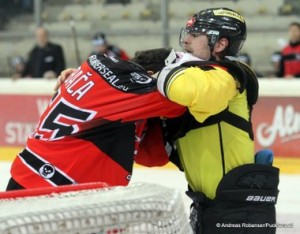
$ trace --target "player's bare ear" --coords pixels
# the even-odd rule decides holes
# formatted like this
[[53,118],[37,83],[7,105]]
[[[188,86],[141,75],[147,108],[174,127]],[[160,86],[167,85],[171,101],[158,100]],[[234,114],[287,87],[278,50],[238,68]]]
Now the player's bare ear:
[[224,38],[223,38],[219,39],[219,41],[215,44],[215,48],[214,49],[216,53],[219,53],[223,51],[227,47],[229,43],[228,39]]

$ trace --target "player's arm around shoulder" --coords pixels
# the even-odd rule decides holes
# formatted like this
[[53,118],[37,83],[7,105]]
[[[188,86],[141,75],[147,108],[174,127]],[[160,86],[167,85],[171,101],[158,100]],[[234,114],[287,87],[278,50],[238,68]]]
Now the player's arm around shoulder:
[[213,67],[210,69],[202,69],[198,67],[180,67],[173,69],[164,75],[160,74],[158,78],[158,90],[169,99],[181,105],[187,106],[191,112],[198,121],[203,122],[208,116],[216,114],[225,109],[228,105],[228,103],[238,92],[236,81],[228,72],[220,67]]

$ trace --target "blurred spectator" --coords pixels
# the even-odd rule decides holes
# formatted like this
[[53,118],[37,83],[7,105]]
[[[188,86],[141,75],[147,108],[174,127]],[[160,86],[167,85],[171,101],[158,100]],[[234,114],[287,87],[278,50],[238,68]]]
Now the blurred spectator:
[[24,70],[25,66],[25,61],[23,57],[19,56],[16,57],[12,59],[11,60],[12,74],[11,74],[13,79],[17,79],[22,77],[22,74]]
[[[241,53],[239,54],[237,59],[239,59],[237,60],[246,64],[250,67],[252,68],[252,63],[251,58],[249,54],[244,52],[245,53]],[[261,73],[253,69],[255,73],[258,78],[262,78],[264,76]]]
[[282,61],[282,56],[280,51],[278,51],[274,52],[271,56],[271,62],[273,69],[271,76],[273,77],[274,76],[278,78],[283,77],[283,72],[281,63]]
[[283,72],[283,76],[286,78],[291,78],[300,77],[300,23],[296,22],[292,22],[289,26],[288,30],[289,38],[289,43],[286,47],[285,46],[281,52],[282,56],[281,64],[281,68]]
[[109,44],[104,33],[98,32],[100,33],[95,34],[95,35],[92,41],[94,47],[94,51],[89,55],[95,55],[99,54],[103,55],[104,54],[108,56],[111,56],[118,57],[124,60],[128,60],[129,58],[129,57],[126,52],[122,49],[114,45]]
[[48,36],[48,32],[44,27],[39,27],[35,33],[37,43],[34,47],[29,53],[29,57],[24,70],[22,74],[25,77],[41,78],[47,76],[46,78],[49,78],[49,72],[51,71],[54,78],[61,73],[61,71],[65,69],[65,62],[64,57],[63,50],[61,46],[50,42]]

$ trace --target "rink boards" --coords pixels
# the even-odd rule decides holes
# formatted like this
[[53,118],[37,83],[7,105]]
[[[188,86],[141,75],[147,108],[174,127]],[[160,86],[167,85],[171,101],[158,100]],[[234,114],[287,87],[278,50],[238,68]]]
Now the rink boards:
[[[254,129],[256,150],[264,148],[271,148],[275,154],[275,165],[279,167],[282,173],[300,174],[300,152],[299,148],[300,142],[300,80],[268,79],[260,79],[260,97],[258,102],[255,106],[252,120]],[[12,161],[25,144],[28,135],[34,131],[39,117],[47,106],[54,92],[53,88],[56,80],[39,80],[25,79],[14,81],[7,79],[0,79],[0,108],[2,111],[0,118],[0,161]],[[165,168],[174,169],[174,165],[170,163],[165,166]]]

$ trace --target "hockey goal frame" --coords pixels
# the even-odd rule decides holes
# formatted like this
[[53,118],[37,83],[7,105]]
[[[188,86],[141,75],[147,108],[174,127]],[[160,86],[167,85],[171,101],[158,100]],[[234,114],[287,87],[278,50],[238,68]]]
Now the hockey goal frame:
[[78,184],[77,185],[14,191],[4,192],[0,192],[0,234],[46,234],[50,233],[69,234],[117,234],[121,233],[136,234],[150,233],[169,234],[185,234],[192,233],[181,195],[178,190],[155,184],[139,183],[129,185],[125,187],[121,186],[109,187],[104,183]]

